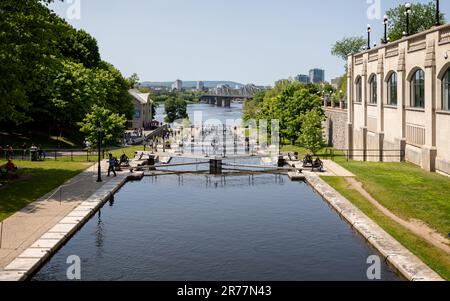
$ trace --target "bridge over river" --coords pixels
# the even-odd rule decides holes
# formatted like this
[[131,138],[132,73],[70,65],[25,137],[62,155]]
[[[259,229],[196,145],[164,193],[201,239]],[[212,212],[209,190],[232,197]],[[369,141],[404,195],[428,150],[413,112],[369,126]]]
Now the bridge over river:
[[243,102],[244,101],[252,98],[254,96],[234,95],[225,95],[207,94],[200,97],[200,101],[203,102],[216,105],[220,107],[230,107],[232,102],[235,101]]

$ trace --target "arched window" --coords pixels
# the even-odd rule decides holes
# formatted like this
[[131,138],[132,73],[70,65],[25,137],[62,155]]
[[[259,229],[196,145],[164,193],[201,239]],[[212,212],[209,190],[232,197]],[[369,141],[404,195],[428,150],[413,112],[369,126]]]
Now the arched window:
[[356,100],[354,101],[358,102],[362,102],[362,84],[361,77],[358,77],[356,81]]
[[397,104],[397,75],[394,71],[389,78],[388,81],[388,86],[387,90],[388,96],[387,94],[388,102],[386,102],[390,105],[392,105],[396,106]]
[[376,104],[377,102],[377,79],[376,75],[372,75],[369,82],[369,102],[373,104]]
[[445,110],[449,111],[450,109],[450,68],[449,68],[442,79],[443,90],[442,105],[442,109]]
[[411,80],[411,105],[412,107],[423,108],[425,107],[425,97],[424,76],[424,71],[420,69],[418,69],[414,74]]

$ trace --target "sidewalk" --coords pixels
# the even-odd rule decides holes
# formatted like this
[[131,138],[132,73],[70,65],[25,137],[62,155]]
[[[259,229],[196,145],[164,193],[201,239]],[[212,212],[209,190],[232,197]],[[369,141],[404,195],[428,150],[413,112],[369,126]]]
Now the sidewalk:
[[102,164],[102,183],[97,183],[97,163],[77,176],[73,178],[64,184],[61,189],[57,189],[35,201],[5,220],[0,225],[0,270],[4,269],[7,265],[25,250],[75,208],[96,191],[111,180],[113,177],[106,177],[107,164],[105,160]]

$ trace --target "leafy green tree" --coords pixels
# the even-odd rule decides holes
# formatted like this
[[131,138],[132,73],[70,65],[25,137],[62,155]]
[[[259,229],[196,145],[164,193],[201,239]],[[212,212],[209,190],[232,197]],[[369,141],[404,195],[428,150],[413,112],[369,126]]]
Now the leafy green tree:
[[266,92],[264,99],[258,106],[256,116],[256,120],[278,120],[280,125],[280,136],[285,139],[297,141],[303,122],[302,115],[314,109],[323,114],[322,107],[322,100],[319,95],[321,88],[316,84],[307,85],[296,82],[285,82],[281,81],[276,84],[274,88]]
[[131,89],[136,87],[139,82],[139,76],[135,73],[134,73],[127,79],[128,83],[130,89],[131,87]]
[[25,0],[1,0],[0,5],[0,22],[2,26],[0,37],[0,127],[5,128],[23,124],[34,129],[57,129],[60,134],[64,128],[76,132],[78,123],[95,103],[117,113],[131,117],[133,110],[132,99],[128,92],[128,82],[111,64],[101,61],[96,39],[84,31],[77,30],[55,14],[45,5],[53,1]]
[[243,109],[243,120],[246,121],[257,118],[258,109],[261,104],[264,100],[264,98],[266,94],[266,90],[260,90],[250,99],[245,101]]
[[331,52],[331,54],[340,58],[345,61],[346,64],[348,55],[355,53],[360,52],[367,43],[367,41],[364,37],[360,36],[356,37],[345,37],[341,40],[336,42],[333,46]]
[[32,120],[27,114],[28,109],[33,105],[30,97],[33,91],[40,90],[45,95],[46,85],[40,85],[46,81],[40,80],[45,76],[57,65],[58,46],[58,32],[62,31],[61,24],[54,22],[56,16],[52,15],[48,9],[37,0],[1,0],[0,5],[0,22],[1,26],[0,43],[0,122],[17,125]]
[[324,117],[322,113],[316,109],[314,109],[302,115],[302,125],[299,136],[297,142],[304,147],[310,151],[314,155],[325,146],[325,143],[323,137],[322,122],[324,121]]
[[94,105],[89,113],[87,113],[83,121],[78,123],[80,130],[85,136],[87,141],[91,142],[94,145],[98,145],[98,127],[101,126],[102,130],[102,147],[107,147],[119,145],[119,139],[123,136],[125,128],[125,124],[127,120],[124,115],[116,114],[105,108]]
[[[409,34],[415,34],[427,30],[431,28],[435,25],[436,21],[436,15],[435,11],[436,7],[434,1],[425,4],[419,3],[412,4],[412,13],[409,18]],[[389,19],[389,37],[390,41],[395,41],[401,39],[403,36],[403,32],[406,32],[406,25],[405,6],[406,5],[402,4],[394,8],[390,9],[385,13]],[[440,17],[441,24],[445,23],[445,17],[442,13]]]
[[159,106],[159,103],[155,102],[153,98],[153,96],[151,93],[148,97],[148,101],[151,105],[151,118],[154,119],[156,114],[156,110]]
[[60,34],[60,42],[59,44],[62,56],[69,58],[78,63],[82,64],[87,68],[91,68],[95,67],[99,65],[101,61],[97,40],[83,30],[77,30],[68,24],[61,20],[56,21],[61,23],[61,27],[66,29]]
[[170,97],[166,100],[165,104],[165,108],[166,116],[165,121],[169,123],[171,123],[175,121],[180,119],[184,119],[188,117],[187,110],[187,104],[185,100],[181,98],[171,97]]

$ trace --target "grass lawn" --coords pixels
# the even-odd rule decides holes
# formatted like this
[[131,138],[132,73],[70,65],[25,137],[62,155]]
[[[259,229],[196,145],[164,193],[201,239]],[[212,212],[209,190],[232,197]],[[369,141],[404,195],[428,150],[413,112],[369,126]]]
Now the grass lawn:
[[0,146],[5,147],[8,145],[12,145],[16,149],[20,149],[25,142],[29,148],[33,143],[36,145],[40,145],[44,149],[57,149],[55,148],[72,149],[81,148],[82,146],[78,143],[72,139],[66,137],[62,137],[50,136],[46,134],[38,132],[4,132],[0,131]]
[[[0,221],[3,220],[47,193],[51,191],[89,167],[91,163],[73,162],[50,161],[40,162],[25,162],[15,162],[19,167],[19,179],[9,181],[5,186],[0,188]],[[4,161],[0,161],[0,166],[6,163]]]
[[[68,157],[59,158],[55,161],[49,156],[46,161],[40,162],[21,161],[15,160],[14,162],[19,168],[19,179],[15,180],[11,180],[6,183],[5,179],[0,178],[0,183],[7,185],[0,187],[0,221],[13,214],[35,200],[53,190],[86,169],[92,164],[96,162],[96,156],[89,157],[91,162],[87,162],[86,156],[75,156],[73,161]],[[129,158],[133,158],[135,151],[142,151],[144,146],[133,146],[110,151],[114,156],[119,158],[124,152]],[[3,166],[6,162],[0,160],[0,166]]]
[[[381,212],[373,205],[369,202],[357,191],[350,189],[344,178],[340,177],[322,177],[322,179],[332,186],[380,226],[393,237],[417,256],[430,267],[444,278],[450,281],[450,255],[443,251],[435,247],[426,241],[422,239],[392,220]],[[416,199],[411,192],[401,198],[398,196],[391,201],[394,203],[398,200],[411,199]],[[407,163],[403,170],[412,173],[415,169]],[[439,208],[439,205],[427,204],[431,208]],[[396,193],[400,195],[404,189]],[[394,189],[389,193],[392,196]],[[446,182],[442,179],[438,179],[442,182]],[[372,184],[373,187],[378,184]],[[450,216],[447,213],[447,218]],[[356,167],[354,170],[358,170]]]
[[[304,156],[311,153],[310,151],[300,146],[288,144],[286,144],[280,146],[280,150],[285,153],[287,152],[291,153],[298,152],[300,157],[301,160],[303,155]],[[323,148],[322,150],[318,151],[318,155],[321,156],[325,155],[323,154],[329,155],[332,148]]]
[[356,175],[357,180],[363,184],[365,190],[369,193],[385,207],[395,214],[405,219],[418,219],[423,221],[443,235],[447,237],[450,232],[450,178],[434,173],[427,172],[415,165],[408,163],[388,163],[347,161],[342,158],[337,158],[335,161]]
[[[109,152],[112,153],[114,157],[119,158],[124,152],[130,159],[134,158],[136,150],[137,151],[144,151],[144,147],[141,145],[137,146],[132,146],[124,148],[116,149]],[[146,150],[149,151],[148,147]]]

